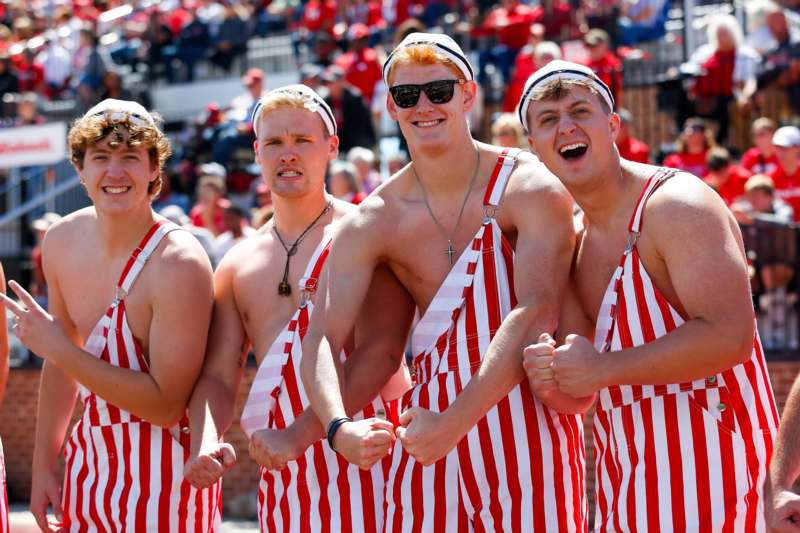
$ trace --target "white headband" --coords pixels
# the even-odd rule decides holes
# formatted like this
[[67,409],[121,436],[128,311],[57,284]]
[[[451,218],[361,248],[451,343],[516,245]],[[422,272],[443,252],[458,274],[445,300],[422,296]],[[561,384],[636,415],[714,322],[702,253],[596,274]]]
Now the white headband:
[[580,80],[589,80],[612,111],[614,107],[614,98],[608,86],[588,67],[576,63],[560,60],[553,60],[545,66],[533,73],[526,82],[518,108],[519,119],[526,132],[530,131],[527,122],[527,112],[530,105],[532,94],[535,89],[552,80],[557,79]]
[[392,52],[387,59],[383,67],[383,74],[384,82],[388,84],[388,75],[392,66],[396,60],[396,53],[403,48],[416,45],[430,45],[436,48],[438,52],[445,56],[452,61],[462,73],[466,79],[470,81],[474,79],[474,72],[466,56],[460,46],[449,36],[442,34],[427,33],[416,32],[408,35]]
[[287,94],[301,96],[310,104],[307,108],[309,111],[317,113],[321,118],[326,127],[328,133],[332,136],[337,134],[337,126],[331,109],[321,96],[308,86],[300,84],[294,84],[275,89],[268,92],[260,98],[253,111],[252,116],[252,122],[255,134],[258,136],[258,124],[263,107],[263,103],[269,98],[277,94],[285,93]]
[[127,120],[136,125],[146,125],[155,126],[155,122],[151,114],[138,102],[114,99],[109,98],[102,101],[94,106],[85,113],[84,118],[93,116],[104,115],[108,117],[111,121],[122,121]]

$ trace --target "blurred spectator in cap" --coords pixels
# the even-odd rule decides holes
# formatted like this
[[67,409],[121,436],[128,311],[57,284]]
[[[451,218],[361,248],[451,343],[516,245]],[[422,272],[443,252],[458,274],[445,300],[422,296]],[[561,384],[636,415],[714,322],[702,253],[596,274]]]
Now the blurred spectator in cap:
[[233,99],[230,104],[229,117],[239,122],[245,122],[249,123],[253,111],[259,99],[264,93],[264,83],[265,75],[263,69],[252,67],[247,70],[241,79],[242,85],[245,87],[246,91]]
[[216,237],[225,231],[224,210],[231,205],[229,200],[225,198],[226,188],[224,179],[215,175],[201,175],[197,185],[197,202],[190,212],[189,216],[193,225],[209,229]]
[[299,70],[300,83],[309,87],[316,91],[322,82],[322,75],[324,71],[323,68],[318,65],[311,63],[304,63]]
[[496,118],[491,127],[492,137],[491,143],[495,145],[510,148],[518,148],[527,149],[527,139],[521,124],[515,113],[502,113]]
[[40,51],[36,57],[36,62],[42,66],[46,93],[49,99],[62,99],[68,89],[72,71],[72,58],[69,52],[54,32],[50,32],[47,37],[45,47]]
[[339,146],[340,152],[346,152],[356,146],[374,146],[376,141],[375,134],[369,110],[358,89],[350,85],[345,79],[343,70],[334,64],[326,70],[322,77],[326,90],[321,94],[333,112],[337,125],[340,142]]
[[743,224],[752,223],[755,218],[778,221],[784,223],[791,223],[794,219],[794,214],[791,206],[775,196],[775,188],[774,181],[769,176],[761,174],[755,174],[746,181],[744,186],[745,196],[733,204],[731,208],[739,222]]
[[620,157],[624,159],[647,164],[650,160],[650,149],[648,145],[642,141],[634,137],[631,132],[632,126],[632,115],[627,109],[621,108],[616,111],[620,118],[620,128],[615,143],[620,153]]
[[776,42],[775,46],[765,52],[762,59],[762,71],[759,77],[759,86],[763,87],[772,86],[785,90],[795,114],[800,114],[800,33],[796,29],[790,28],[784,8],[774,3],[769,3],[766,14],[766,24],[769,31]]
[[358,178],[358,171],[353,163],[338,160],[331,163],[329,174],[329,182],[328,191],[336,198],[358,205],[367,195],[360,189]]
[[185,81],[190,82],[194,81],[195,77],[195,66],[198,61],[206,57],[211,47],[211,38],[209,25],[197,16],[197,6],[195,1],[191,0],[191,2],[186,2],[186,10],[187,18],[185,23],[179,31],[178,36],[178,50],[177,55],[183,64],[186,71]]
[[715,190],[729,207],[731,205],[745,193],[745,183],[751,175],[749,171],[738,165],[733,164],[728,150],[723,147],[718,146],[710,149],[707,154],[706,163],[707,174],[702,179]]
[[774,182],[777,196],[784,200],[792,206],[797,222],[800,212],[800,129],[793,126],[780,127],[774,134],[772,140],[779,164],[777,169],[770,175]]
[[702,118],[693,117],[686,120],[684,128],[675,144],[676,152],[666,157],[663,163],[664,166],[675,168],[699,177],[706,176],[706,157],[709,149],[717,145],[713,133]]
[[734,100],[740,109],[749,109],[750,101],[757,87],[756,76],[758,68],[759,58],[756,52],[743,44],[742,30],[736,18],[731,15],[714,15],[710,20],[707,29],[708,43],[698,48],[692,55],[688,63],[703,74],[695,79],[690,93],[693,100],[695,114],[713,119],[718,122],[717,141],[723,143],[727,137],[730,120],[729,106]]
[[[149,10],[147,25],[142,37],[143,45],[139,53],[144,55],[148,66],[148,75],[153,80],[164,76],[170,82],[173,78],[173,72],[169,65],[171,58],[169,53],[174,39],[171,29],[163,20],[162,15],[157,6]],[[87,30],[92,32],[92,40],[98,41],[92,30]]]
[[332,65],[338,51],[338,47],[335,40],[332,35],[326,32],[318,32],[315,36],[313,41],[314,57],[314,63],[324,68],[326,68]]
[[574,13],[569,3],[562,0],[541,0],[538,6],[534,7],[534,14],[532,22],[542,24],[545,28],[545,38],[552,41],[561,42],[572,37],[578,30],[578,26],[574,18]]
[[382,81],[382,73],[381,64],[375,50],[367,46],[369,35],[369,30],[365,24],[357,23],[350,26],[347,33],[349,44],[348,51],[337,58],[334,63],[343,70],[345,79],[350,84],[359,89],[364,100],[366,107],[370,107],[376,84]]
[[228,1],[224,6],[224,18],[217,31],[212,54],[210,60],[215,64],[227,72],[231,71],[233,61],[237,57],[244,54],[247,48],[246,44],[248,36],[246,23],[239,14],[236,7],[233,3]]
[[249,68],[241,79],[246,91],[234,98],[231,102],[226,116],[228,123],[221,128],[216,141],[213,146],[212,153],[213,160],[227,168],[229,161],[236,150],[243,149],[250,149],[255,139],[252,122],[252,114],[260,98],[264,93],[264,72],[259,68]]
[[196,226],[192,224],[185,212],[180,206],[174,205],[168,205],[158,210],[159,214],[174,223],[177,224],[190,233],[198,240],[212,263],[212,267],[216,267],[216,263],[214,259],[214,250],[213,246],[214,240],[214,234],[206,228]]
[[44,71],[41,65],[35,62],[35,56],[32,49],[25,47],[21,53],[12,56],[11,61],[18,79],[18,90],[22,92],[32,91],[30,92],[44,93]]
[[20,95],[16,98],[17,104],[15,126],[22,126],[43,124],[45,121],[44,117],[40,114],[39,105],[40,96],[33,92],[27,92]]
[[[530,75],[542,66],[537,59],[537,50],[541,50],[538,46],[544,42],[545,29],[543,25],[537,23],[529,26],[528,43],[520,50],[515,59],[510,78],[504,99],[503,112],[514,112],[522,95],[525,83]],[[555,47],[556,55],[548,59],[561,59],[561,50],[557,44],[551,43]],[[550,48],[546,56],[552,56],[553,48]]]
[[267,221],[271,219],[274,213],[274,208],[271,196],[271,192],[267,184],[259,180],[254,190],[255,205],[252,211],[252,215],[251,219],[253,228],[257,229],[264,225]]
[[754,121],[751,128],[751,136],[754,146],[747,150],[742,157],[742,166],[754,174],[771,174],[778,166],[778,159],[772,142],[772,138],[776,128],[775,122],[766,117],[761,117]]
[[104,75],[98,96],[96,99],[98,102],[108,98],[112,98],[122,100],[133,100],[134,98],[133,93],[123,86],[123,81],[122,77],[118,71],[114,69],[108,69]]
[[46,309],[47,307],[47,283],[43,269],[42,254],[41,246],[45,235],[51,226],[60,220],[61,216],[52,212],[46,212],[41,217],[34,220],[31,224],[31,228],[35,233],[36,242],[31,252],[32,274],[28,290],[35,300]]
[[482,52],[479,59],[480,64],[479,81],[483,84],[486,80],[486,66],[491,63],[499,70],[505,83],[510,79],[511,69],[520,50],[528,43],[530,36],[530,30],[534,15],[533,8],[516,0],[503,0],[497,7],[493,8],[484,21],[482,29],[483,33],[495,37],[496,45]]
[[619,107],[623,105],[622,98],[622,61],[610,50],[610,40],[607,32],[601,29],[591,29],[584,37],[584,44],[588,50],[588,59],[585,64],[594,71],[597,76],[610,88],[615,101],[615,105]]
[[227,252],[240,241],[252,235],[256,232],[249,224],[247,213],[244,209],[236,205],[230,205],[224,209],[223,216],[225,231],[214,240],[214,259],[217,265]]
[[666,26],[670,4],[669,0],[623,0],[620,7],[622,15],[619,20],[619,30],[620,44],[631,46],[643,42],[658,39],[664,36],[666,32]]
[[331,34],[337,15],[337,3],[333,0],[309,0],[305,3],[300,23],[300,30],[305,33],[313,35],[321,31]]
[[350,149],[347,153],[346,160],[354,165],[357,170],[357,176],[359,183],[359,188],[368,194],[380,185],[381,179],[379,172],[375,169],[376,157],[373,151],[364,147],[357,146]]

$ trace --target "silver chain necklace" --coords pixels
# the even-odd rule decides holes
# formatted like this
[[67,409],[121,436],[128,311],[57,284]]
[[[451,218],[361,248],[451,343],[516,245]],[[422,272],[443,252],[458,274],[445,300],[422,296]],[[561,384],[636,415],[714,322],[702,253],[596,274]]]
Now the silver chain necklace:
[[412,161],[412,170],[417,181],[421,189],[424,202],[427,209],[433,221],[441,233],[448,240],[448,247],[443,253],[448,256],[449,265],[453,266],[453,258],[455,251],[452,244],[452,240],[458,229],[467,201],[474,186],[478,173],[480,165],[480,151],[476,143],[473,141],[476,153],[476,162],[473,174],[462,203],[455,225],[450,236],[434,214],[429,203],[426,190],[420,179],[415,166]]

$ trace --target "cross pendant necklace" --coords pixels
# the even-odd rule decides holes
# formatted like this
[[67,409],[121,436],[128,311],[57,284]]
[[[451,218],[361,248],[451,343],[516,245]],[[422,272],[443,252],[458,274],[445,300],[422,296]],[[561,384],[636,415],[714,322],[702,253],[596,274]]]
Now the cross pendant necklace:
[[453,264],[453,256],[455,253],[455,251],[452,245],[452,241],[448,238],[448,247],[447,249],[444,253],[448,255],[449,265],[452,266]]
[[448,242],[447,250],[442,252],[448,256],[449,265],[452,267],[454,263],[454,256],[457,252],[453,247],[452,240],[458,229],[467,201],[474,186],[480,166],[480,150],[476,142],[472,141],[476,154],[476,162],[472,178],[467,188],[452,234],[450,236],[435,216],[428,200],[426,191],[422,182],[417,172],[416,167],[412,161],[412,170],[421,190],[423,200],[431,218],[439,230]]

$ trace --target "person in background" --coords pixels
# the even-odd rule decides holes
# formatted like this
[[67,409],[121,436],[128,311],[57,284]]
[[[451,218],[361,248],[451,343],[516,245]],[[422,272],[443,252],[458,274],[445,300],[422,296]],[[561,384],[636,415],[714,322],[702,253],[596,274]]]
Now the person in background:
[[[522,94],[522,90],[527,79],[539,67],[537,59],[537,48],[544,41],[545,29],[542,24],[536,23],[529,26],[529,30],[528,43],[520,50],[515,59],[514,63],[508,83],[503,105],[503,112],[513,112]],[[556,44],[552,43],[557,51],[557,58],[561,57],[560,47]]]
[[224,209],[223,218],[224,224],[226,231],[215,238],[213,245],[213,256],[215,264],[219,264],[226,253],[241,240],[255,233],[255,231],[249,224],[247,212],[237,205],[231,205]]
[[762,70],[759,80],[759,87],[773,87],[785,91],[791,105],[795,113],[800,113],[800,32],[790,27],[783,7],[774,3],[769,3],[766,12],[766,25],[776,45],[764,52],[762,60]]
[[738,165],[733,164],[728,150],[723,147],[717,146],[708,151],[706,162],[707,173],[702,179],[718,193],[729,207],[745,193],[745,183],[751,175],[749,171]]
[[623,0],[620,5],[622,15],[619,19],[619,28],[620,44],[632,46],[642,42],[658,39],[665,35],[670,4],[669,0]]
[[684,128],[676,142],[676,152],[667,156],[664,160],[663,165],[684,171],[699,177],[706,176],[706,158],[708,150],[717,145],[714,136],[704,119],[693,117],[686,120]]
[[723,143],[728,135],[730,120],[729,105],[734,101],[739,110],[749,109],[751,100],[757,88],[757,76],[760,58],[756,52],[743,43],[742,30],[736,18],[731,15],[716,15],[711,18],[707,28],[708,43],[699,47],[691,56],[689,64],[703,73],[694,80],[690,95],[693,100],[695,114],[715,120],[718,124],[716,137],[718,142]]
[[779,163],[777,157],[776,152],[772,143],[772,138],[777,127],[774,121],[769,118],[761,117],[754,121],[751,128],[751,135],[754,146],[747,150],[743,155],[741,161],[742,166],[754,174],[769,174],[773,172],[777,169]]
[[225,197],[227,191],[224,179],[217,175],[201,175],[197,187],[197,202],[188,215],[193,225],[209,229],[216,237],[227,230],[224,218],[224,211],[231,205],[229,200]]
[[214,45],[212,54],[210,58],[211,62],[220,67],[226,72],[230,73],[233,65],[233,61],[239,56],[245,53],[247,48],[246,43],[248,36],[247,27],[245,22],[238,13],[236,4],[229,0],[224,3],[224,18],[216,33]]
[[357,146],[349,150],[346,156],[346,160],[354,165],[357,170],[357,178],[359,182],[359,189],[363,191],[367,194],[371,193],[381,182],[381,178],[379,172],[375,169],[376,159],[375,153],[371,150],[367,148]]
[[[381,63],[374,48],[368,47],[369,31],[368,27],[361,23],[355,23],[348,28],[347,35],[349,44],[347,52],[341,55],[335,60],[335,64],[343,70],[345,80],[360,91],[366,107],[370,107],[377,82],[381,82],[382,76]],[[346,129],[352,128],[349,124]]]
[[620,118],[620,128],[615,143],[619,151],[621,158],[628,160],[646,164],[650,162],[650,149],[647,144],[633,136],[631,131],[633,118],[630,111],[624,108],[620,108],[616,111]]
[[794,211],[795,221],[800,221],[800,129],[793,126],[784,126],[775,131],[772,139],[779,165],[770,175],[774,182],[776,192],[778,197],[790,204]]
[[615,105],[619,106],[623,105],[622,97],[623,93],[622,76],[623,65],[619,58],[613,53],[610,47],[610,39],[608,33],[601,29],[591,29],[584,37],[583,42],[589,53],[585,65],[592,69],[595,73],[610,89],[614,98]]
[[361,190],[358,175],[358,169],[353,163],[345,161],[333,161],[330,166],[329,181],[329,191],[334,197],[358,205],[367,195]]
[[493,123],[491,128],[492,136],[491,144],[509,148],[520,148],[527,149],[527,139],[520,123],[516,115],[512,113],[503,113],[498,116]]
[[252,208],[251,222],[253,229],[258,229],[271,219],[274,213],[274,206],[272,200],[271,192],[267,184],[260,180],[254,191],[254,199],[255,207]]
[[333,112],[340,136],[339,150],[345,153],[357,146],[374,146],[376,141],[375,133],[369,109],[366,105],[358,89],[346,81],[344,69],[336,65],[331,65],[323,74],[322,79],[327,90],[320,93]]
[[192,234],[200,243],[206,253],[213,268],[215,267],[213,243],[215,238],[212,232],[206,228],[194,226],[190,221],[184,210],[179,205],[167,205],[158,210],[159,214],[174,223],[180,226],[185,230]]

